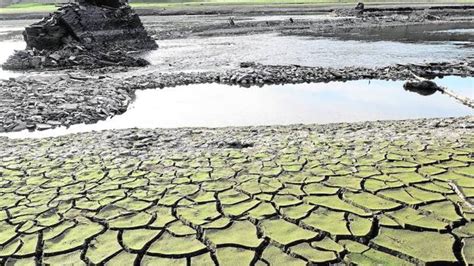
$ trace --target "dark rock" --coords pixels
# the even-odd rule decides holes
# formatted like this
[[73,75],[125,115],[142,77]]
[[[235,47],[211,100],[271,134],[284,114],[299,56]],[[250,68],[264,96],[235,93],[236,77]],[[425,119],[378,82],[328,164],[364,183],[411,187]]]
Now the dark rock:
[[138,16],[127,3],[122,3],[117,0],[85,0],[78,3],[73,3],[62,6],[55,12],[44,18],[40,21],[25,28],[23,35],[28,47],[23,51],[19,51],[12,55],[2,67],[6,69],[16,70],[50,68],[66,68],[73,67],[94,68],[117,65],[124,66],[144,66],[149,64],[145,60],[129,54],[131,52],[154,49],[158,47],[154,40],[147,34]]
[[36,126],[35,124],[26,124],[26,128],[29,130],[33,130]]
[[256,63],[254,62],[241,62],[240,65],[241,68],[247,68],[256,66]]
[[357,10],[363,10],[364,8],[364,3],[362,2],[358,2],[355,8]]
[[428,20],[439,20],[442,19],[438,16],[436,16],[431,14],[427,14],[423,17]]
[[428,80],[425,80],[421,81],[407,81],[403,86],[405,90],[418,93],[418,94],[426,96],[434,94],[436,91],[440,90],[440,89],[436,83],[432,81]]
[[25,28],[23,35],[29,49],[35,48],[40,50],[44,49],[51,50],[56,49],[65,45],[72,41],[76,41],[83,45],[130,48],[132,50],[154,49],[158,46],[148,35],[143,26],[139,18],[129,5],[125,4],[112,8],[109,6],[105,7],[86,2],[81,4],[68,4],[63,6],[42,20]]

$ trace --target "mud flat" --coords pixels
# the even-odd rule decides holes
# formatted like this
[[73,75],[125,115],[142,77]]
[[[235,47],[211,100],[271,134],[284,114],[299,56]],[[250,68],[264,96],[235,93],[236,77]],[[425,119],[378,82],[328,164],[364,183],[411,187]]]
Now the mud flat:
[[72,264],[126,263],[181,264],[230,264],[279,263],[302,265],[307,263],[410,264],[437,263],[472,264],[474,212],[472,208],[474,168],[474,141],[472,116],[466,118],[373,122],[346,124],[231,128],[213,129],[198,128],[180,129],[134,129],[85,133],[54,138],[13,140],[0,136],[0,191],[2,198],[0,209],[0,246],[2,263],[39,263],[56,264],[66,261]]
[[[241,12],[235,9],[230,13],[213,14],[199,13],[195,15],[175,14],[168,16],[156,16],[144,17],[144,20],[154,22],[147,30],[157,39],[185,38],[193,36],[203,36],[210,37],[232,35],[243,35],[268,32],[276,32],[291,35],[338,37],[348,37],[357,35],[354,39],[374,39],[374,33],[379,32],[378,40],[390,39],[400,41],[412,32],[412,40],[427,41],[424,37],[431,29],[440,28],[464,28],[473,26],[472,17],[474,13],[474,5],[465,5],[460,8],[455,6],[427,6],[420,8],[400,7],[400,11],[386,10],[358,13],[352,8],[315,9],[306,7],[296,8],[299,12],[285,12],[286,8],[276,9],[271,12]],[[229,18],[233,18],[234,24],[229,24]],[[182,18],[190,23],[182,23]]]

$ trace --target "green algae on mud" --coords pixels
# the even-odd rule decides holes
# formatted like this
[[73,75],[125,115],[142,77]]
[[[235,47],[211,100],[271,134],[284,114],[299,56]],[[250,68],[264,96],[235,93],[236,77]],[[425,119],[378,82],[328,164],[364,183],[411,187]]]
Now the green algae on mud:
[[[474,211],[468,203],[472,201],[473,175],[474,135],[471,130],[462,126],[469,122],[469,118],[448,120],[424,120],[314,126],[294,126],[246,128],[107,131],[46,139],[0,139],[0,263],[28,262],[86,264],[114,264],[118,263],[211,265],[217,262],[221,265],[260,263],[302,265],[309,263],[341,263],[403,265],[429,263],[473,263],[472,242],[474,235]],[[226,147],[226,142],[250,141],[252,145],[245,148]],[[286,165],[299,165],[300,169],[285,169]]]

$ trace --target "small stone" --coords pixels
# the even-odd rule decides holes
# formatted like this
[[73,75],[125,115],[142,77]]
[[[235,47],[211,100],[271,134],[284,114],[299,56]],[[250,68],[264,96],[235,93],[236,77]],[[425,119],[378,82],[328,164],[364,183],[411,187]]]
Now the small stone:
[[54,53],[50,55],[49,56],[49,57],[57,61],[58,61],[62,58],[61,57],[58,53]]
[[39,123],[41,124],[37,124],[36,127],[37,130],[45,130],[50,129],[54,126],[52,126],[48,124],[47,124]]

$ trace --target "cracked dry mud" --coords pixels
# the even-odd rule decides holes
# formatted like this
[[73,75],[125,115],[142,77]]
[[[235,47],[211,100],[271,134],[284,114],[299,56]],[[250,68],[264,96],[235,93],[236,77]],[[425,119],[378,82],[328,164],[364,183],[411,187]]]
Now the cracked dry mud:
[[474,264],[474,210],[469,202],[474,196],[474,137],[471,117],[454,119],[438,119],[347,124],[208,129],[136,129],[86,133],[55,138],[13,140],[0,137],[0,264],[80,264],[207,265],[304,265],[308,263],[342,263],[399,265],[433,263]]

